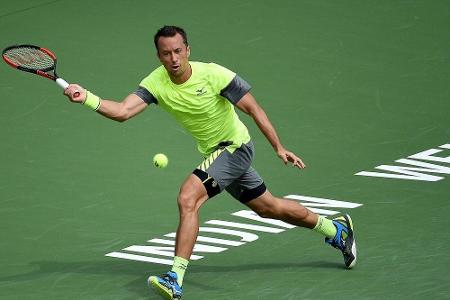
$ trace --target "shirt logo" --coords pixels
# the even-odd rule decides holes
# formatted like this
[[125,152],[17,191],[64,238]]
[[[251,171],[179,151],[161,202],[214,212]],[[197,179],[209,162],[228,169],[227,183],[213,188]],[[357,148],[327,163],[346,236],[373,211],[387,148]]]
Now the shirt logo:
[[197,97],[198,96],[200,96],[206,94],[207,92],[205,89],[205,87],[201,87],[203,88],[196,90]]

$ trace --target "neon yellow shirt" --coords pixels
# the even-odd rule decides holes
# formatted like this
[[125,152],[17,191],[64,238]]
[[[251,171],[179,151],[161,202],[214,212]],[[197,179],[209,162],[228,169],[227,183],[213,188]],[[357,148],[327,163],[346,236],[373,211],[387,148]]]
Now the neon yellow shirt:
[[219,94],[231,82],[237,74],[219,65],[213,63],[191,62],[192,76],[184,84],[176,84],[172,82],[163,65],[158,68],[140,82],[140,86],[148,90],[157,100],[159,105],[168,112],[195,138],[199,152],[206,156],[221,142],[232,141],[232,145],[226,148],[232,151],[251,140],[246,126],[240,120],[231,102]]

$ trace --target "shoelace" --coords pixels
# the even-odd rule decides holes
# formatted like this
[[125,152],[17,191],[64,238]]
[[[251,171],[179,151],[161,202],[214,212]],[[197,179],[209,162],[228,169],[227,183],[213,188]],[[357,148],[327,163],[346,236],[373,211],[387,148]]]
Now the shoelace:
[[170,288],[172,287],[165,284],[168,282],[172,285],[178,284],[176,280],[174,280],[176,279],[172,277],[168,274],[166,273],[159,276],[164,280],[163,284],[167,287]]
[[181,288],[178,284],[177,280],[173,277],[171,276],[167,273],[160,275],[160,278],[164,280],[163,281],[162,284],[167,288],[171,290],[172,290],[173,295],[174,299],[181,299]]

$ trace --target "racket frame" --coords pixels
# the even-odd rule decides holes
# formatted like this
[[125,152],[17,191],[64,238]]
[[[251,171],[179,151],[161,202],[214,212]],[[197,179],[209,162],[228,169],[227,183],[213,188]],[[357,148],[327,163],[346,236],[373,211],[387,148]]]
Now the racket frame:
[[[6,48],[2,51],[2,57],[5,62],[12,67],[17,69],[23,71],[35,74],[52,80],[56,82],[61,88],[65,89],[70,85],[66,81],[58,76],[56,72],[57,59],[55,54],[49,50],[49,49],[29,44],[21,44],[19,45],[13,45]],[[4,54],[11,49],[19,48],[24,47],[35,49],[43,52],[47,54],[53,61],[53,66],[45,68],[39,69],[33,69],[25,67],[18,65],[12,61],[7,57]],[[53,71],[53,75],[47,72]]]

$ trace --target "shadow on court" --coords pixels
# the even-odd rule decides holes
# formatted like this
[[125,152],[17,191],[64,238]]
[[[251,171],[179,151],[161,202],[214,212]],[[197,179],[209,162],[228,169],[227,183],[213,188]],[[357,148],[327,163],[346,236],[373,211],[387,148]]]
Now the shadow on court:
[[[35,270],[26,273],[3,277],[0,278],[0,283],[32,281],[39,279],[43,277],[65,274],[83,274],[98,275],[135,276],[135,279],[125,284],[125,286],[128,290],[141,296],[148,296],[148,290],[144,288],[147,277],[151,274],[160,274],[167,271],[169,267],[149,264],[148,265],[124,263],[120,262],[115,264],[110,261],[92,261],[70,262],[40,261],[28,264]],[[302,263],[276,263],[246,264],[235,266],[214,266],[192,265],[189,270],[189,274],[217,273],[238,273],[250,271],[254,271],[269,272],[275,270],[291,269],[308,270],[311,268],[320,269],[343,269],[342,263],[323,261],[313,261]],[[219,286],[212,286],[196,281],[194,275],[188,279],[189,285],[194,286],[203,290],[217,290]]]

